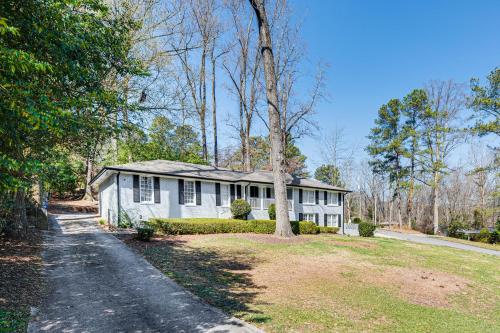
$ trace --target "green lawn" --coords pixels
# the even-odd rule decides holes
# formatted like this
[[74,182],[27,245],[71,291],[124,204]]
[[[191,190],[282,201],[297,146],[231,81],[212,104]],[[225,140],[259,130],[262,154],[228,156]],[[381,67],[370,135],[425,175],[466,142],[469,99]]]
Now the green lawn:
[[176,281],[208,302],[269,332],[500,332],[500,259],[496,257],[452,249],[377,238],[366,239],[333,235],[303,235],[290,242],[278,241],[270,235],[205,235],[172,237],[145,243],[129,240],[128,243],[143,253],[147,259]]

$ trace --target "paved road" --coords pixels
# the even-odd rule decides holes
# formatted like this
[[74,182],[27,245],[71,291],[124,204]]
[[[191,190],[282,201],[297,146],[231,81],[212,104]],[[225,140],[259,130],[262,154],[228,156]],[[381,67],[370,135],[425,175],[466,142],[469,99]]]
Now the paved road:
[[375,234],[376,236],[383,237],[393,238],[420,243],[433,245],[444,246],[465,250],[473,251],[485,254],[500,256],[500,251],[492,250],[464,244],[458,243],[453,242],[441,239],[422,234],[408,234],[385,230],[377,230]]
[[28,332],[186,332],[260,332],[256,328],[229,316],[203,302],[180,287],[110,234],[100,231],[95,222],[86,215],[61,215],[51,221],[51,229],[46,236],[46,247],[43,255],[45,263],[49,290],[38,315],[29,325]]

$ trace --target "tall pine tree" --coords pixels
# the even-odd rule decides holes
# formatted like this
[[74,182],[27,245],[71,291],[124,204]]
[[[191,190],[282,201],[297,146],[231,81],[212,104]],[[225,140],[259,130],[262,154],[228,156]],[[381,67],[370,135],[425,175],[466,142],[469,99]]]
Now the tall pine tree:
[[403,103],[398,99],[391,99],[388,103],[379,108],[378,117],[375,121],[375,127],[371,128],[371,133],[368,137],[371,142],[367,149],[368,152],[372,157],[370,164],[375,173],[388,175],[394,191],[393,198],[396,202],[397,206],[397,216],[399,227],[402,228],[401,199],[401,194],[403,182],[407,172],[407,170],[403,165],[402,161],[407,152],[405,144],[405,133],[401,120],[403,107]]

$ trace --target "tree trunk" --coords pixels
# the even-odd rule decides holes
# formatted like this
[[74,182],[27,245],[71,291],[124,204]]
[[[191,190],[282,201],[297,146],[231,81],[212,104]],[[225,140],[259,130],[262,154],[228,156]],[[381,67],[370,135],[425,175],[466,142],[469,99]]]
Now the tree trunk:
[[275,62],[272,48],[271,35],[264,4],[264,0],[249,0],[255,12],[258,24],[261,50],[260,51],[262,55],[266,85],[266,92],[268,108],[273,173],[276,209],[276,224],[275,235],[285,237],[292,237],[293,234],[289,220],[287,198],[286,187],[285,158],[284,142],[282,140],[282,130],[280,122],[280,113],[278,109],[278,104],[277,81],[275,70]]
[[13,222],[11,226],[8,231],[9,235],[18,238],[22,238],[26,236],[28,232],[28,221],[26,212],[25,197],[25,193],[24,189],[20,188],[15,192],[14,199],[14,217]]
[[216,86],[215,59],[212,55],[212,111],[212,117],[214,148],[214,166],[218,167],[219,162],[218,159],[218,141],[217,126],[216,95]]
[[92,180],[93,162],[91,157],[89,156],[86,161],[86,176],[85,189],[85,193],[83,199],[83,200],[87,200],[94,201],[94,198],[93,198],[91,186],[89,185],[91,180]]
[[203,160],[208,163],[208,150],[207,146],[206,125],[206,66],[206,46],[204,46],[202,53],[200,71],[200,97],[201,101],[199,118],[200,116],[200,122],[202,141],[202,148]]
[[401,231],[402,227],[402,204],[400,192],[399,190],[396,197],[397,202],[397,206],[398,222],[399,228]]
[[439,176],[437,172],[434,172],[434,176],[433,193],[432,197],[433,211],[433,234],[437,234],[439,230]]
[[413,208],[414,184],[414,180],[412,176],[410,179],[409,186],[407,202],[407,218],[408,228],[410,229],[412,228],[413,212]]
[[245,148],[244,152],[245,152],[244,157],[245,171],[250,172],[252,168],[251,165],[251,160],[250,135],[250,128],[251,124],[250,124],[247,119],[246,123],[245,132]]

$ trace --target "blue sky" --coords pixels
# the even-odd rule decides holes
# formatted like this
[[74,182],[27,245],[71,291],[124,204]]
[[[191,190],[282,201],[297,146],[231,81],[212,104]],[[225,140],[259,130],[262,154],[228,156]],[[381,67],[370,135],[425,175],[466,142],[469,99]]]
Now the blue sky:
[[[327,91],[331,98],[319,106],[315,117],[324,132],[336,127],[343,128],[348,144],[363,147],[367,144],[366,136],[372,126],[379,107],[390,99],[402,97],[413,89],[421,87],[431,80],[453,80],[466,83],[473,77],[484,78],[491,70],[500,65],[500,1],[400,1],[318,1],[295,1],[290,2],[296,19],[302,22],[302,36],[307,52],[308,62],[312,64],[322,61],[329,63]],[[317,138],[308,138],[300,141],[299,146],[308,159],[309,170],[313,171],[321,161]],[[366,155],[360,151],[360,159]]]

